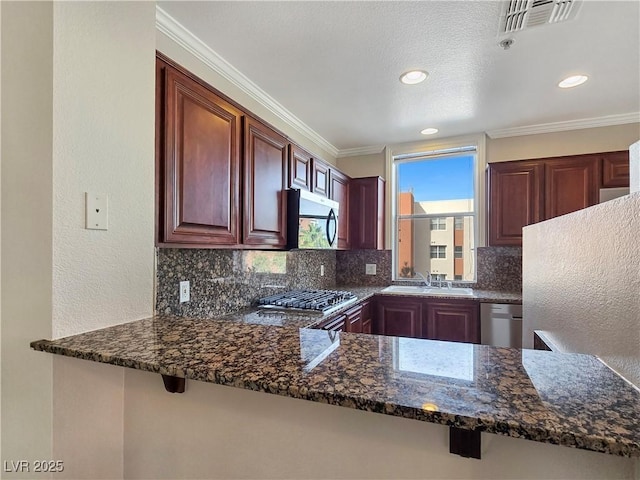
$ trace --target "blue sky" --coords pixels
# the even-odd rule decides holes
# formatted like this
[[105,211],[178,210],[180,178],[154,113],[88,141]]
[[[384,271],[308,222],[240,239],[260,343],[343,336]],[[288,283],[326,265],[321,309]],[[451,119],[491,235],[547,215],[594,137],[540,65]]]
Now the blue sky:
[[415,201],[426,201],[473,198],[473,185],[474,155],[465,155],[455,157],[438,158],[426,161],[406,162],[398,165],[398,179],[401,193],[413,189]]

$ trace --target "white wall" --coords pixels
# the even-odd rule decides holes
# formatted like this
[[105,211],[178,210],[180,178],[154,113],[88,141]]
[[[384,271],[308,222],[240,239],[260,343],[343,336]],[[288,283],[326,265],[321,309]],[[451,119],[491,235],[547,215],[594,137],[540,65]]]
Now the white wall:
[[183,394],[170,394],[164,391],[159,375],[138,371],[128,371],[125,384],[126,396],[125,478],[185,479],[200,478],[360,478],[462,478],[489,479],[538,478],[632,478],[634,461],[631,459],[493,435],[482,435],[483,460],[463,459],[448,452],[448,428],[422,422],[194,381],[187,381],[187,391]]
[[562,351],[597,355],[634,384],[640,387],[640,256],[638,252],[638,239],[640,235],[640,192],[524,228],[523,253],[523,313],[525,346],[531,346],[533,329],[546,330]]
[[[54,193],[53,232],[53,334],[55,338],[150,316],[153,312],[154,258],[154,218],[155,4],[148,2],[56,2],[54,8],[54,156],[53,189]],[[54,457],[65,460],[65,478],[120,478],[123,471],[124,370],[118,368],[56,358],[54,362]],[[109,230],[101,231],[84,229],[84,191],[109,195]]]
[[627,124],[531,135],[492,139],[487,139],[487,163],[517,160],[603,152],[625,150],[640,137],[640,123]]
[[[41,338],[60,337],[152,315],[153,310],[154,214],[155,3],[144,2],[3,2],[2,115],[13,122],[3,122],[2,205],[2,278],[3,460],[62,459],[66,470],[55,478],[123,478],[124,369],[57,357],[28,350],[28,342]],[[86,191],[109,194],[109,231],[84,230],[84,195]],[[33,471],[22,477],[33,478]]]
[[2,2],[2,170],[1,174],[2,206],[1,312],[2,326],[2,405],[1,426],[2,460],[26,460],[34,458],[52,458],[52,360],[51,356],[37,355],[28,349],[30,340],[51,337],[52,174],[52,3]]

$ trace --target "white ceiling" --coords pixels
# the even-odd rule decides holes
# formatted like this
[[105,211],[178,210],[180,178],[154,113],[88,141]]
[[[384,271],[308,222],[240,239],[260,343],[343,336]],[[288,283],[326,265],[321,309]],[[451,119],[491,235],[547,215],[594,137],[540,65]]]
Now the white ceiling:
[[[539,26],[509,35],[516,41],[508,51],[500,48],[498,32],[502,3],[491,1],[352,1],[209,2],[159,1],[158,6],[325,140],[339,150],[415,141],[426,138],[419,133],[425,127],[439,128],[438,138],[527,126],[607,117],[610,123],[622,123],[640,112],[640,1],[607,1],[585,0],[575,19],[559,24]],[[408,69],[425,69],[430,75],[426,82],[413,86],[400,84],[399,75]],[[582,72],[591,78],[587,83],[574,89],[560,90],[556,84],[566,76]]]

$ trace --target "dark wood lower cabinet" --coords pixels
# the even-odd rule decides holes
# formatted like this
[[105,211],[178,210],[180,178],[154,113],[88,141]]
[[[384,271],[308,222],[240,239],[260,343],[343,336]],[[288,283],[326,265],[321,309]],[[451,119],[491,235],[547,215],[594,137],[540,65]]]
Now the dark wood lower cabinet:
[[480,343],[480,335],[479,304],[474,301],[436,301],[428,300],[426,304],[426,317],[425,328],[423,328],[423,338],[447,341],[475,343]]
[[428,299],[412,297],[389,297],[381,296],[376,299],[378,305],[372,333],[376,334],[459,342],[480,343],[480,332],[479,305],[477,301],[462,300],[450,300]]
[[347,316],[343,314],[336,316],[323,322],[316,328],[330,331],[346,331]]
[[337,316],[327,319],[316,327],[324,330],[383,335],[469,343],[480,343],[480,331],[479,302],[472,300],[466,300],[392,296],[379,296],[358,304]]
[[420,299],[405,297],[380,296],[377,300],[376,316],[373,325],[373,334],[418,338],[422,338],[422,333],[423,301]]
[[367,300],[362,305],[362,310],[361,314],[362,318],[362,333],[371,334],[373,329],[373,321],[372,310],[373,312],[372,300]]

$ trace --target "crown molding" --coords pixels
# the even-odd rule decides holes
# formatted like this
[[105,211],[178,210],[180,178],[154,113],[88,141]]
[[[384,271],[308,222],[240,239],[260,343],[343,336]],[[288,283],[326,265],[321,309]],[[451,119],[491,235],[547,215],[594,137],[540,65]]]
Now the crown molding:
[[266,108],[289,126],[303,135],[336,158],[340,150],[313,130],[238,70],[162,9],[156,5],[156,29],[171,39],[228,81]]
[[337,158],[341,158],[355,156],[361,156],[381,153],[385,147],[385,145],[373,145],[371,146],[359,147],[339,150],[337,154]]
[[600,117],[575,120],[509,128],[492,130],[486,132],[489,137],[493,139],[500,138],[566,131],[574,130],[619,125],[633,123],[640,123],[640,112],[632,112],[634,113],[612,115]]

